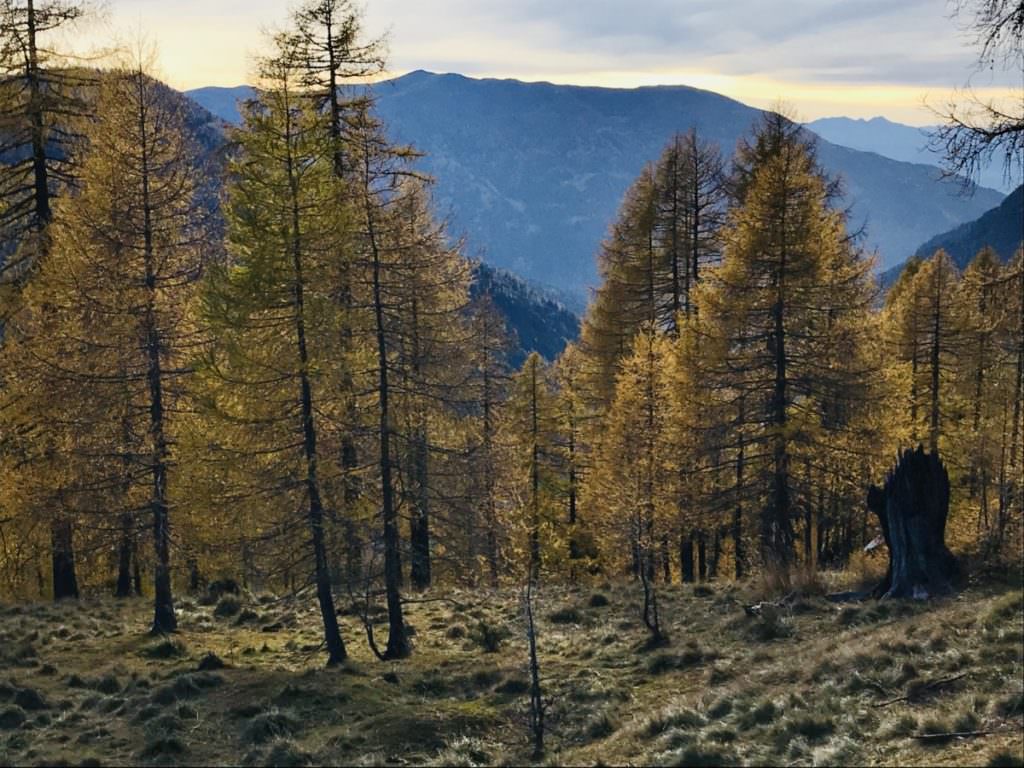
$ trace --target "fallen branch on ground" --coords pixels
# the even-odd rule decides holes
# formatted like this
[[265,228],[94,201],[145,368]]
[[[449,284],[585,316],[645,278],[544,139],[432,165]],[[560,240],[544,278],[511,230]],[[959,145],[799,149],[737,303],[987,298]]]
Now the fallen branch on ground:
[[908,737],[917,740],[950,740],[954,738],[966,738],[979,737],[996,733],[999,731],[985,730],[979,731],[954,732],[944,733],[915,734]]
[[[956,681],[966,676],[968,673],[965,672],[952,677],[933,681],[924,686],[920,691],[915,694],[915,698],[926,691],[930,691],[936,688]],[[910,693],[890,700],[872,705],[877,708],[885,707],[903,701],[910,701]]]

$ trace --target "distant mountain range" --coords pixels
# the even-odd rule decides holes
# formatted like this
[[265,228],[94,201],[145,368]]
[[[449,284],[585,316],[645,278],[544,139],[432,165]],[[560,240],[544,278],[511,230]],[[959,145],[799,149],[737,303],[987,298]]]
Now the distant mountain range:
[[[551,285],[585,303],[588,288],[597,284],[596,251],[616,214],[624,192],[647,163],[656,159],[673,133],[695,125],[705,138],[718,142],[727,156],[758,119],[760,111],[711,92],[680,86],[609,89],[462,77],[418,71],[374,86],[378,110],[395,141],[413,144],[426,153],[422,167],[437,178],[435,197],[452,222],[455,233],[466,233],[469,244],[489,263],[534,281]],[[895,265],[931,236],[977,217],[1003,200],[1001,192],[979,187],[971,197],[962,197],[957,182],[939,182],[936,167],[902,162],[820,140],[819,157],[826,170],[844,177],[854,227],[864,226],[866,246],[879,249],[881,268]],[[244,86],[236,89],[204,88],[188,94],[227,121],[238,120],[236,101],[252,93]]]
[[[966,223],[932,238],[917,249],[915,255],[922,258],[929,258],[940,248],[946,251],[959,268],[965,268],[978,252],[985,247],[992,247],[1004,262],[1011,260],[1024,242],[1024,184],[1014,191],[997,207],[987,212],[974,221]],[[895,282],[905,265],[901,264],[881,274],[880,281],[883,287],[887,287]]]
[[[842,117],[831,117],[808,122],[805,126],[829,142],[854,149],[876,153],[885,157],[905,162],[941,166],[943,159],[942,152],[929,148],[931,127],[915,127],[893,122],[881,117],[875,117],[867,120]],[[978,180],[981,185],[1009,194],[1022,181],[1018,178],[1006,178],[1001,165],[993,164],[983,169]]]

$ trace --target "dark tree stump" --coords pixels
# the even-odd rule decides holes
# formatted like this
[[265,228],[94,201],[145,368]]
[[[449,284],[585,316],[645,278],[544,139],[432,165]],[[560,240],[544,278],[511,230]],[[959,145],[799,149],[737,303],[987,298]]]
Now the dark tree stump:
[[875,597],[924,599],[952,591],[957,569],[956,560],[945,544],[944,537],[949,505],[950,489],[948,475],[937,454],[926,453],[921,445],[915,450],[906,450],[888,476],[883,489],[873,486],[868,491],[867,506],[878,516],[889,552],[889,566],[885,579],[872,593]]

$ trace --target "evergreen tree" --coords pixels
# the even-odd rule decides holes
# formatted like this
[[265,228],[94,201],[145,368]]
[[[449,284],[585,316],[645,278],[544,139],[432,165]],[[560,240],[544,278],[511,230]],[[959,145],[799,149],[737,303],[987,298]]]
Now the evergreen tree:
[[[720,347],[719,380],[742,405],[742,418],[737,418],[731,431],[740,430],[745,451],[744,478],[753,494],[747,505],[761,510],[760,537],[762,558],[766,565],[784,569],[794,560],[796,510],[815,503],[813,469],[835,449],[825,435],[844,426],[831,411],[842,401],[865,401],[866,395],[858,389],[866,371],[857,359],[870,302],[867,264],[849,244],[842,214],[830,206],[835,190],[818,166],[813,145],[799,126],[775,113],[765,115],[752,140],[739,148],[731,186],[736,200],[724,234],[724,263],[713,275],[713,290],[704,298]],[[837,369],[833,344],[842,335],[848,364]]]
[[466,534],[468,559],[472,562],[482,559],[489,583],[494,589],[498,586],[501,572],[503,531],[500,522],[502,468],[506,465],[499,434],[501,410],[507,396],[509,378],[508,353],[511,345],[507,331],[490,294],[485,293],[476,299],[470,311],[470,351],[474,374],[469,383],[472,402],[468,432],[468,474],[472,478],[467,491],[469,506]]
[[959,327],[954,301],[959,275],[949,256],[941,250],[931,258],[920,263],[910,276],[900,282],[889,301],[890,323],[896,323],[894,334],[903,358],[910,358],[909,382],[910,392],[910,440],[926,440],[931,451],[946,450],[946,438],[945,419],[953,417],[951,400],[953,393],[951,386],[956,374],[956,358],[960,345]]
[[554,375],[556,386],[555,401],[557,438],[559,442],[559,465],[568,541],[569,576],[574,582],[578,577],[581,569],[591,569],[598,554],[591,523],[581,515],[582,490],[588,481],[588,475],[591,469],[588,435],[593,417],[587,402],[584,377],[585,357],[576,344],[569,344],[555,362]]
[[525,552],[526,568],[532,582],[536,581],[543,567],[546,571],[557,571],[564,553],[561,549],[566,527],[557,514],[557,414],[548,368],[535,351],[529,355],[520,370],[512,378],[508,400],[505,406],[502,422],[502,440],[510,452],[510,476],[507,481],[508,504],[517,516],[507,521],[517,542],[516,550]]
[[[155,574],[154,632],[176,629],[170,570],[172,488],[177,408],[194,334],[182,312],[199,273],[204,230],[195,213],[195,152],[187,140],[184,119],[168,101],[166,91],[138,65],[109,73],[101,87],[96,120],[87,127],[88,151],[80,166],[81,191],[59,203],[48,256],[25,291],[26,309],[14,333],[26,362],[26,404],[35,398],[39,406],[22,409],[35,420],[35,455],[59,474],[55,476],[37,466],[37,483],[54,488],[61,508],[92,516],[94,525],[119,531],[118,593],[126,594],[131,580],[129,571],[135,547],[136,512],[146,511],[152,525]],[[54,596],[75,591],[69,518],[59,518],[68,543],[57,546],[65,565],[54,568]],[[103,509],[116,511],[114,526],[96,520]]]
[[970,501],[977,504],[979,529],[987,532],[990,525],[991,486],[998,461],[996,454],[998,442],[993,440],[1001,406],[998,390],[998,374],[1003,368],[995,342],[999,327],[1003,324],[1002,309],[995,304],[995,296],[1001,269],[998,257],[990,248],[978,253],[964,272],[953,299],[963,342],[957,362],[958,373],[956,383],[961,423],[953,436],[957,458],[961,460]]
[[258,99],[245,106],[243,127],[234,134],[240,151],[230,166],[227,213],[229,264],[212,269],[204,291],[202,313],[214,339],[204,364],[205,398],[222,425],[218,459],[228,466],[241,464],[242,470],[222,501],[244,504],[265,516],[259,527],[287,536],[303,517],[309,532],[309,552],[330,665],[347,658],[333,600],[325,521],[331,500],[326,498],[325,481],[331,476],[331,463],[322,458],[334,447],[329,418],[345,395],[330,373],[339,338],[339,311],[332,292],[339,271],[346,269],[347,213],[333,169],[333,145],[324,126],[324,116],[310,105],[297,83],[295,62],[287,45],[279,45],[278,57],[263,62],[263,84]]
[[610,236],[602,244],[598,260],[603,283],[587,312],[581,333],[582,345],[589,359],[591,390],[606,407],[611,397],[617,362],[629,354],[629,345],[644,325],[663,331],[675,331],[680,313],[688,315],[697,309],[692,296],[704,270],[718,262],[720,254],[719,231],[724,210],[725,189],[719,148],[700,139],[695,129],[672,138],[657,163],[645,168],[627,192]]
[[389,624],[388,643],[383,654],[374,649],[382,659],[406,658],[412,650],[403,615],[401,592],[402,577],[399,502],[396,491],[395,361],[400,345],[401,322],[394,316],[398,309],[393,292],[403,290],[397,279],[408,231],[394,211],[415,187],[402,183],[416,176],[408,165],[415,155],[410,149],[390,145],[383,136],[379,122],[367,112],[362,112],[354,125],[352,142],[360,250],[359,266],[363,291],[361,305],[368,315],[364,328],[373,350],[372,370],[374,379],[370,406],[376,414],[375,438],[377,449],[384,557],[384,578]]
[[54,218],[53,199],[66,192],[75,179],[82,118],[91,112],[83,92],[95,85],[95,78],[73,65],[70,57],[49,45],[57,32],[65,32],[88,14],[86,3],[55,0],[4,0],[0,5],[0,158],[0,231],[3,235],[0,251],[0,282],[21,281],[47,250],[46,230]]
[[[358,174],[349,152],[351,127],[359,123],[358,116],[371,107],[371,101],[365,91],[357,93],[351,83],[383,71],[385,64],[383,39],[364,40],[360,10],[351,0],[310,0],[293,11],[288,43],[298,64],[305,94],[313,100],[315,109],[327,115],[325,127],[331,141],[334,173],[339,180],[355,178]],[[345,321],[340,331],[342,344],[336,362],[342,392],[346,393],[340,451],[343,474],[343,522],[346,557],[345,573],[349,582],[359,576],[362,569],[362,550],[364,545],[357,521],[365,504],[361,498],[359,437],[360,425],[353,371],[344,368],[355,352],[355,340],[351,321]],[[352,270],[342,270],[336,276],[336,299],[345,312],[352,313],[355,308]]]
[[602,444],[595,473],[605,505],[607,531],[621,544],[620,552],[630,552],[629,568],[642,582],[644,589],[643,618],[655,642],[660,642],[663,634],[653,582],[657,571],[660,539],[675,517],[678,473],[674,471],[669,449],[670,412],[671,344],[668,338],[648,328],[634,340],[632,354],[624,360],[616,385],[616,394],[606,420],[607,438]]
[[994,373],[993,393],[997,415],[992,426],[991,442],[999,446],[995,474],[997,478],[998,500],[993,541],[997,550],[1006,544],[1007,532],[1015,530],[1017,548],[1024,533],[1024,470],[1024,248],[1018,250],[1014,259],[1003,267],[992,292],[997,305],[1002,308],[1001,319],[996,326],[993,342],[994,357],[1001,363]]

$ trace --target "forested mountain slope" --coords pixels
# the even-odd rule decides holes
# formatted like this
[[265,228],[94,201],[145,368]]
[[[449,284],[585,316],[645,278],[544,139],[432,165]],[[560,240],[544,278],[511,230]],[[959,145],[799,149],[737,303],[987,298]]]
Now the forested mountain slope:
[[579,332],[579,317],[542,287],[530,284],[510,273],[483,263],[478,263],[475,268],[472,289],[473,296],[489,293],[493,302],[505,320],[512,342],[508,361],[515,367],[519,367],[530,352],[536,351],[549,361],[555,360],[566,344],[576,339]]
[[[1024,240],[1024,186],[1020,186],[999,205],[978,218],[928,240],[916,250],[915,255],[926,259],[940,249],[945,250],[960,269],[965,268],[979,251],[986,247],[992,247],[1003,262],[1010,261]],[[900,264],[883,274],[881,279],[882,285],[890,285],[896,280],[904,265]]]

